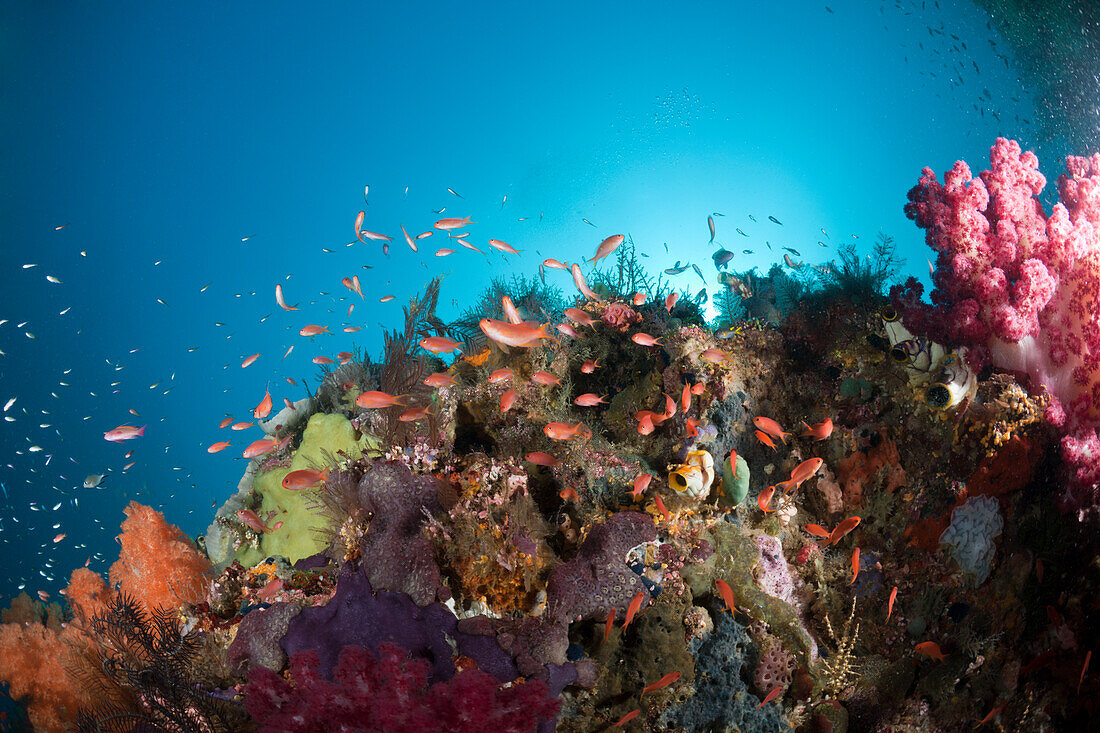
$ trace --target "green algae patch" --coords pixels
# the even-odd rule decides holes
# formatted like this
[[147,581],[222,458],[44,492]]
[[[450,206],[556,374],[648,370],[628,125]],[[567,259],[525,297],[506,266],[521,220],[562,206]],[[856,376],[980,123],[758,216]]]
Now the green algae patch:
[[343,459],[358,459],[367,448],[376,447],[377,441],[367,435],[356,438],[356,432],[348,419],[340,414],[317,414],[310,417],[299,447],[294,453],[289,466],[280,466],[256,474],[252,489],[262,500],[255,512],[264,520],[270,511],[276,512],[266,524],[270,527],[281,521],[281,527],[263,535],[259,549],[243,547],[237,558],[247,568],[267,556],[280,555],[293,562],[320,552],[329,545],[321,536],[321,531],[327,526],[325,520],[312,509],[310,497],[315,491],[295,491],[284,489],[281,485],[283,478],[292,471],[304,469],[318,470],[330,464],[330,458]]
[[813,643],[793,606],[783,600],[770,596],[757,586],[752,572],[760,559],[760,549],[750,535],[733,523],[721,522],[709,528],[710,539],[715,543],[715,552],[706,562],[683,567],[682,575],[695,597],[713,596],[720,605],[722,614],[728,612],[714,590],[714,579],[724,579],[732,589],[738,611],[754,619],[763,620],[773,635],[780,639],[787,649],[798,656],[800,664],[807,664]]

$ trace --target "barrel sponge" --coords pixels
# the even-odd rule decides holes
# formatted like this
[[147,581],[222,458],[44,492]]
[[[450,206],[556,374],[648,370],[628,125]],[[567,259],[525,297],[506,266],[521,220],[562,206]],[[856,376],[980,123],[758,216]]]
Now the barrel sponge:
[[993,539],[1001,534],[1003,527],[1003,520],[1000,514],[998,499],[987,496],[980,496],[971,498],[953,511],[950,526],[940,535],[940,543],[950,549],[953,556],[965,573],[971,577],[975,586],[981,585],[988,577],[995,551]]

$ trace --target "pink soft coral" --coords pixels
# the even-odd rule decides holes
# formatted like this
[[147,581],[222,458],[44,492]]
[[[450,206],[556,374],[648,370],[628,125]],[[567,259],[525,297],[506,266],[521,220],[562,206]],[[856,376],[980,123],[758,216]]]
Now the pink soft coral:
[[624,303],[612,302],[606,308],[600,319],[606,324],[624,332],[632,325],[640,321],[642,317],[633,309]]
[[921,335],[933,335],[955,346],[967,346],[975,367],[991,362],[995,367],[1029,373],[1034,383],[1044,385],[1053,397],[1047,418],[1064,429],[1063,454],[1071,478],[1059,499],[1064,509],[1100,513],[1100,455],[1095,431],[1100,424],[1100,156],[1067,158],[1067,173],[1057,180],[1061,200],[1047,217],[1037,196],[1046,184],[1034,153],[1022,151],[1018,143],[999,137],[991,150],[990,169],[973,179],[966,163],[958,161],[940,185],[931,169],[925,168],[918,184],[910,191],[906,214],[927,231],[926,241],[938,254],[930,305],[921,301],[922,289],[914,278],[890,292],[907,328]]
[[162,513],[132,501],[124,511],[127,517],[122,524],[120,559],[110,567],[109,576],[112,584],[118,584],[122,591],[135,597],[151,610],[155,606],[176,608],[185,603],[194,603],[202,600],[207,579],[212,569],[211,564],[176,526],[167,523]]
[[557,704],[542,681],[534,680],[503,688],[493,676],[478,670],[465,670],[447,681],[428,686],[429,663],[410,659],[401,647],[383,642],[377,656],[362,647],[346,646],[341,651],[331,682],[321,677],[317,652],[310,650],[292,655],[289,666],[290,680],[260,666],[254,666],[245,689],[245,708],[261,726],[261,731],[285,733],[319,733],[327,731],[367,730],[382,733],[411,733],[430,730],[442,733],[514,733],[534,731],[541,719],[556,714]]

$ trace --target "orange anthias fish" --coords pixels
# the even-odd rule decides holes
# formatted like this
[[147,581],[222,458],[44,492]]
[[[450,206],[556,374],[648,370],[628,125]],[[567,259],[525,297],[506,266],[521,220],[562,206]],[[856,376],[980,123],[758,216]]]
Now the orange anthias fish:
[[539,371],[531,374],[531,381],[540,384],[547,386],[554,386],[560,384],[561,380],[554,374],[544,371]]
[[730,356],[728,352],[715,348],[710,348],[700,353],[700,358],[702,361],[715,364],[729,361]]
[[578,422],[575,426],[571,426],[565,423],[559,422],[550,422],[544,428],[544,433],[550,438],[554,440],[569,440],[579,435],[583,437],[589,431],[582,422]]
[[669,512],[664,503],[661,497],[658,495],[654,497],[656,507],[663,517],[666,522],[670,522],[670,516]]
[[813,523],[804,525],[804,529],[811,534],[820,538],[828,539],[830,535],[829,531],[823,527]]
[[731,588],[726,581],[719,579],[715,579],[715,584],[721,597],[731,614],[735,614],[736,610],[734,598],[734,595]]
[[514,389],[509,389],[502,394],[500,405],[501,412],[507,412],[514,404],[518,396]]
[[596,322],[589,314],[582,310],[575,308],[566,308],[563,312],[567,318],[583,326],[588,326],[595,327]]
[[1005,704],[1003,701],[1000,705],[996,705],[975,727],[974,730],[975,730],[991,720],[1005,708]]
[[681,408],[685,413],[690,409],[692,393],[691,392],[691,382],[685,382],[682,392],[681,399]]
[[513,370],[506,368],[501,368],[493,371],[487,378],[488,383],[493,384],[511,380],[513,376]]
[[290,472],[284,476],[281,484],[284,489],[293,490],[297,491],[313,487],[322,482],[329,480],[328,472],[330,468],[325,468],[324,470],[318,471],[303,469]]
[[274,529],[264,525],[263,521],[260,518],[255,512],[251,510],[241,509],[236,512],[236,516],[247,526],[257,532],[270,533]]
[[650,411],[646,411],[638,420],[637,432],[642,435],[650,435],[655,429],[655,423],[653,417],[653,413]]
[[641,695],[659,690],[672,684],[678,680],[681,676],[681,672],[677,671],[666,674],[658,680],[644,687]]
[[238,422],[230,426],[230,430],[237,431],[244,430],[248,428],[253,426],[254,423],[250,422]]
[[589,287],[578,264],[574,263],[570,269],[574,282],[579,291],[587,298],[591,300],[599,300],[599,296]]
[[755,430],[754,435],[761,443],[774,450],[777,450],[777,447],[767,434],[760,430]]
[[706,382],[699,382],[692,385],[691,389],[692,395],[699,396],[705,393],[706,387]]
[[512,300],[509,296],[506,295],[501,298],[502,307],[509,321],[514,324],[519,324],[523,322],[523,318]]
[[275,294],[277,303],[283,310],[290,311],[298,310],[298,307],[289,306],[286,304],[281,284],[276,284],[275,289]]
[[395,396],[385,392],[377,391],[367,391],[359,395],[356,399],[356,404],[361,407],[368,409],[375,409],[388,407],[398,405],[405,405],[399,400],[408,395],[403,395]]
[[892,609],[897,595],[898,587],[894,586],[889,596],[887,605],[888,611],[886,618],[887,622],[892,614]]
[[208,453],[215,453],[219,452],[223,450],[232,444],[224,440],[213,444],[208,447],[207,450]]
[[429,410],[431,406],[422,406],[424,407],[409,408],[399,415],[398,420],[401,422],[414,422],[426,418],[431,414]]
[[514,254],[518,254],[521,252],[509,244],[500,240],[492,239],[488,240],[489,245],[503,252]]
[[456,384],[456,382],[452,375],[446,372],[439,373],[434,373],[425,378],[423,382],[425,385],[436,388]]
[[768,506],[775,492],[775,485],[767,487],[760,492],[758,496],[758,504],[761,510],[766,513],[774,511],[774,509],[769,509]]
[[633,720],[641,714],[641,710],[636,708],[622,716],[622,718],[610,727],[614,728],[618,728]]
[[698,421],[693,418],[686,418],[685,423],[685,431],[688,437],[695,437],[699,435],[698,426]]
[[789,481],[784,482],[786,488],[791,488],[796,489],[803,483],[817,472],[824,463],[823,458],[815,457],[803,461],[792,470]]
[[660,339],[643,332],[637,332],[631,336],[631,340],[637,344],[646,347],[651,347],[656,345],[660,345]]
[[523,348],[531,348],[538,345],[539,340],[546,338],[554,340],[547,332],[548,323],[537,327],[525,324],[515,324],[486,318],[479,321],[479,327],[489,339],[499,344]]
[[278,439],[272,438],[263,438],[255,441],[246,448],[243,453],[243,457],[250,459],[267,453],[275,450],[279,443]]
[[679,297],[679,293],[673,292],[666,296],[665,303],[666,311],[670,313],[672,308],[673,308]]
[[859,525],[861,518],[857,516],[852,516],[842,521],[832,532],[827,540],[823,540],[820,544],[821,547],[838,544],[836,543]]
[[774,438],[779,438],[782,442],[786,443],[786,437],[792,434],[784,432],[779,424],[773,419],[761,416],[753,418],[753,423],[756,428],[764,432]]
[[599,367],[598,360],[586,360],[581,368],[581,372],[585,374],[591,374]]
[[234,417],[226,417],[220,422],[219,427],[221,429],[228,427],[233,421]]
[[434,227],[440,230],[449,231],[461,228],[473,223],[475,223],[468,217],[462,218],[444,218],[435,222]]
[[940,649],[937,643],[933,641],[919,642],[915,647],[915,651],[920,654],[935,659],[940,662],[946,662],[946,657]]
[[66,533],[58,533],[53,539],[53,543],[55,543],[55,544],[60,542],[67,536]]
[[146,426],[137,427],[126,425],[121,425],[104,433],[104,439],[111,442],[119,442],[144,436]]
[[758,709],[762,707],[766,704],[770,702],[780,695],[786,688],[780,687],[776,687],[769,692],[765,697],[761,703],[757,707]]
[[851,557],[851,562],[853,574],[849,584],[854,584],[858,576],[860,567],[859,559],[860,557],[860,551],[859,546],[853,549]]
[[553,467],[558,465],[558,460],[553,456],[547,453],[539,451],[534,451],[529,453],[525,456],[525,460],[539,466],[548,467]]
[[610,236],[603,240],[597,249],[595,256],[588,262],[596,263],[601,259],[609,255],[625,241],[625,235],[618,234]]
[[262,419],[266,417],[270,414],[272,407],[272,401],[269,389],[265,394],[266,395],[253,411],[254,417],[257,419]]
[[803,425],[807,428],[801,433],[801,437],[811,437],[818,441],[826,440],[831,434],[833,430],[833,423],[830,418],[826,418],[825,420],[812,426],[803,421]]
[[634,306],[638,306],[642,305],[645,301],[647,296],[643,293],[639,292],[634,293],[632,298],[632,302]]
[[622,628],[625,629],[630,624],[641,607],[645,594],[644,592],[639,591],[632,599],[629,603]]
[[605,625],[605,631],[603,637],[603,642],[606,643],[612,629],[616,613],[614,608],[609,611],[609,613]]
[[420,340],[419,345],[426,350],[436,354],[450,352],[461,349],[462,344],[446,337],[438,336],[426,337]]
[[327,333],[328,331],[327,327],[312,324],[304,327],[299,331],[299,335],[305,337],[310,337],[315,336],[321,333]]
[[557,269],[565,271],[569,271],[569,266],[562,262],[552,258],[548,258],[543,261],[542,265],[547,268],[553,269]]
[[644,473],[636,477],[633,483],[633,488],[631,492],[632,498],[636,500],[639,499],[649,486],[652,479],[652,474]]
[[314,364],[323,365],[332,364],[333,360],[330,358],[322,356],[313,357],[312,361]]
[[574,399],[574,404],[583,407],[593,407],[599,404],[607,404],[606,396],[600,396],[593,393],[586,393],[581,395],[580,395]]
[[554,327],[561,333],[579,339],[584,337],[579,333],[578,333],[572,325],[567,323],[565,324],[558,324]]
[[260,355],[259,353],[250,356],[243,360],[241,364],[241,368],[245,368],[249,366],[256,361]]

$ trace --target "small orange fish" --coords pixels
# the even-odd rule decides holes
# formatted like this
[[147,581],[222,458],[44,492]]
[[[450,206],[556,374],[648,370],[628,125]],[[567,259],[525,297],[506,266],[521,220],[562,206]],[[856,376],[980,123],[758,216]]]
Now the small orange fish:
[[251,510],[241,509],[236,512],[236,516],[247,526],[257,532],[270,533],[274,529],[266,526],[257,514]]
[[833,430],[833,423],[831,419],[827,418],[825,420],[812,426],[803,421],[803,425],[807,428],[801,433],[801,437],[811,437],[818,441],[826,440],[831,434]]
[[354,355],[349,352],[343,351],[339,352],[337,356],[341,363],[341,365],[344,365],[351,361]]
[[457,384],[452,375],[446,372],[442,372],[440,373],[433,373],[423,380],[423,383],[428,386],[437,388],[439,387]]
[[529,453],[525,456],[525,460],[539,466],[548,467],[553,467],[558,465],[558,460],[553,456],[547,453],[539,451],[534,451]]
[[211,454],[219,452],[223,450],[231,445],[231,443],[224,441],[214,443],[207,448],[207,452]]
[[446,337],[438,336],[422,338],[419,343],[420,347],[435,354],[452,352],[461,348],[462,344]]
[[641,306],[645,302],[647,297],[644,293],[638,292],[633,293],[632,302],[634,306]]
[[672,308],[673,308],[679,297],[679,294],[675,292],[671,292],[665,299],[665,303],[666,311],[670,313]]
[[1077,691],[1079,694],[1079,690],[1088,669],[1091,658],[1091,649],[1086,654],[1081,672],[1079,677],[1079,681],[1077,687]]
[[631,492],[632,499],[638,500],[646,490],[650,484],[652,479],[652,474],[644,473],[636,477],[633,483],[633,488]]
[[565,423],[559,422],[550,422],[544,428],[544,433],[550,438],[554,440],[569,440],[579,435],[583,436],[587,431],[587,429],[582,422],[578,422],[575,426],[571,426]]
[[841,539],[857,527],[861,520],[859,516],[852,516],[842,521],[832,532],[828,540],[821,543],[821,546],[834,545]]
[[278,439],[272,438],[264,438],[255,441],[246,448],[243,453],[243,457],[250,459],[270,452],[276,449],[279,443]]
[[414,240],[408,233],[402,225],[400,225],[401,230],[405,238],[408,245],[414,252],[418,252],[417,246]]
[[625,236],[621,234],[617,234],[608,237],[601,242],[597,249],[595,256],[589,262],[594,263],[607,256],[622,244],[625,240]]
[[919,642],[915,647],[915,651],[925,656],[935,659],[940,662],[946,662],[946,657],[940,649],[937,643],[933,641]]
[[250,356],[243,360],[241,364],[241,368],[245,368],[249,366],[257,360],[260,355],[261,354],[257,353]]
[[386,303],[391,301],[395,299],[395,296],[391,294],[387,294],[379,298],[379,303]]
[[537,371],[531,375],[531,381],[540,384],[548,386],[552,386],[560,384],[561,380],[554,374],[544,371]]
[[304,469],[292,471],[286,474],[281,482],[282,488],[297,491],[313,487],[322,482],[329,480],[328,472],[329,468],[319,471]]
[[299,331],[299,335],[305,337],[310,337],[315,336],[321,333],[327,333],[328,331],[327,327],[313,324],[304,327]]
[[567,318],[583,326],[595,327],[596,321],[586,312],[577,308],[566,308],[563,312]]
[[766,704],[777,698],[782,692],[786,689],[782,687],[776,687],[769,692],[765,697],[761,703],[757,706],[757,710]]
[[813,523],[804,525],[804,529],[811,534],[820,538],[829,538],[830,534],[828,530],[819,525]]
[[777,447],[767,434],[759,430],[755,430],[754,435],[761,443],[773,449],[773,451],[778,449]]
[[330,358],[322,356],[313,357],[312,361],[314,364],[323,365],[332,364],[333,360]]
[[368,409],[375,409],[388,407],[398,405],[405,405],[399,400],[406,395],[395,396],[385,392],[377,391],[368,391],[360,394],[356,399],[356,404],[361,407]]
[[637,430],[640,435],[650,435],[655,429],[655,424],[651,413],[647,413],[640,418]]
[[53,539],[53,543],[58,543],[63,540],[66,536],[66,534],[64,533],[58,533]]
[[285,397],[284,398],[284,403],[287,408],[293,410],[295,409],[293,403],[291,403],[289,399]]
[[605,631],[603,637],[603,643],[606,643],[607,640],[613,627],[616,613],[614,608],[609,611],[609,613],[605,625]]
[[698,421],[693,418],[686,418],[685,423],[687,437],[695,437],[699,435],[698,426]]
[[639,591],[632,599],[629,603],[622,628],[625,629],[630,624],[641,607],[645,592]]
[[431,414],[429,411],[430,406],[422,406],[424,407],[410,408],[399,415],[398,420],[401,422],[414,422],[426,418]]
[[489,339],[500,344],[523,348],[531,348],[538,345],[538,341],[545,338],[556,340],[547,333],[548,323],[537,327],[525,324],[516,324],[486,318],[479,321],[479,326]]
[[570,269],[575,285],[582,294],[590,300],[599,300],[599,296],[589,287],[578,264],[574,263]]
[[343,328],[343,332],[348,333],[353,333],[358,331],[361,330],[361,327],[355,327],[349,326]]
[[518,396],[514,389],[509,389],[502,394],[500,405],[501,412],[507,412],[514,404]]
[[588,360],[584,362],[581,368],[581,372],[585,374],[591,374],[599,367],[598,360]]
[[700,353],[700,359],[706,362],[715,364],[725,362],[729,360],[730,356],[728,352],[715,348],[710,348]]
[[491,384],[499,383],[511,380],[513,377],[513,370],[506,368],[501,368],[493,371],[488,377],[487,381]]
[[233,421],[234,417],[226,417],[221,421],[219,425],[219,429],[223,429],[229,426]]
[[646,347],[651,347],[660,344],[660,339],[643,332],[637,332],[631,336],[631,340],[637,344]]
[[577,339],[583,338],[581,334],[577,332],[573,326],[569,324],[558,324],[554,327],[561,333]]
[[623,715],[622,718],[610,727],[614,728],[618,728],[633,720],[638,717],[641,713],[640,709],[637,708]]
[[974,730],[975,730],[991,720],[1004,709],[1006,703],[1002,703],[994,707],[990,711],[975,727]]
[[892,614],[892,609],[897,595],[898,587],[894,586],[891,591],[888,600],[888,612],[886,618],[887,622]]
[[288,377],[286,379],[287,383],[293,386],[297,386],[297,385],[296,381],[292,378]]
[[231,425],[231,430],[236,431],[241,431],[253,426],[254,423],[250,422],[239,422]]
[[456,250],[449,248],[439,248],[435,253],[435,257],[444,257],[454,253]]
[[859,562],[860,554],[859,546],[853,549],[851,557],[851,562],[853,573],[853,575],[849,583],[850,585],[854,584],[859,573],[860,566]]
[[661,497],[658,495],[654,497],[656,506],[658,510],[662,515],[666,522],[666,523],[670,521],[670,515]]
[[659,690],[676,682],[681,676],[681,672],[677,671],[666,674],[658,680],[644,687],[641,695]]
[[465,217],[463,218],[444,218],[435,222],[434,227],[440,230],[449,231],[461,228],[473,223],[469,217]]
[[36,592],[41,601],[47,601],[50,597],[50,595],[47,591],[40,590]]
[[552,258],[548,258],[543,261],[542,266],[551,269],[557,269],[565,271],[569,271],[569,266],[562,262]]
[[579,497],[571,486],[567,486],[559,492],[560,498],[564,501],[579,501]]
[[580,395],[574,399],[574,404],[584,407],[593,407],[599,404],[607,404],[606,396],[599,396],[593,393],[586,393],[581,395]]
[[734,596],[731,588],[726,581],[719,579],[715,579],[715,584],[721,597],[730,613],[735,615],[736,611]]
[[488,240],[489,245],[503,252],[514,254],[518,254],[521,252],[509,244],[500,240],[492,239]]
[[761,510],[766,513],[774,511],[774,509],[769,509],[768,506],[774,494],[776,486],[772,485],[767,487],[760,492],[758,496],[758,504]]
[[753,423],[756,428],[764,432],[774,438],[779,438],[782,442],[786,443],[786,437],[792,434],[784,432],[779,424],[773,419],[761,416],[753,418]]
[[[388,242],[392,241],[392,238],[386,235],[366,230],[362,230],[361,233],[362,236],[372,240],[379,241]],[[383,247],[384,252],[388,252],[388,245]],[[362,241],[361,236],[359,241]]]
[[704,394],[706,387],[706,382],[700,382],[693,385],[692,384],[691,391],[693,395],[698,396]]
[[824,463],[823,459],[818,457],[814,457],[801,462],[791,473],[790,481],[794,488],[798,488],[803,483],[817,472]]
[[691,382],[685,382],[681,396],[681,408],[685,413],[690,409],[692,393],[691,392]]
[[360,211],[357,215],[354,226],[354,231],[356,239],[361,241],[362,239],[361,233],[362,229],[362,225],[364,221],[365,217],[365,211]]

